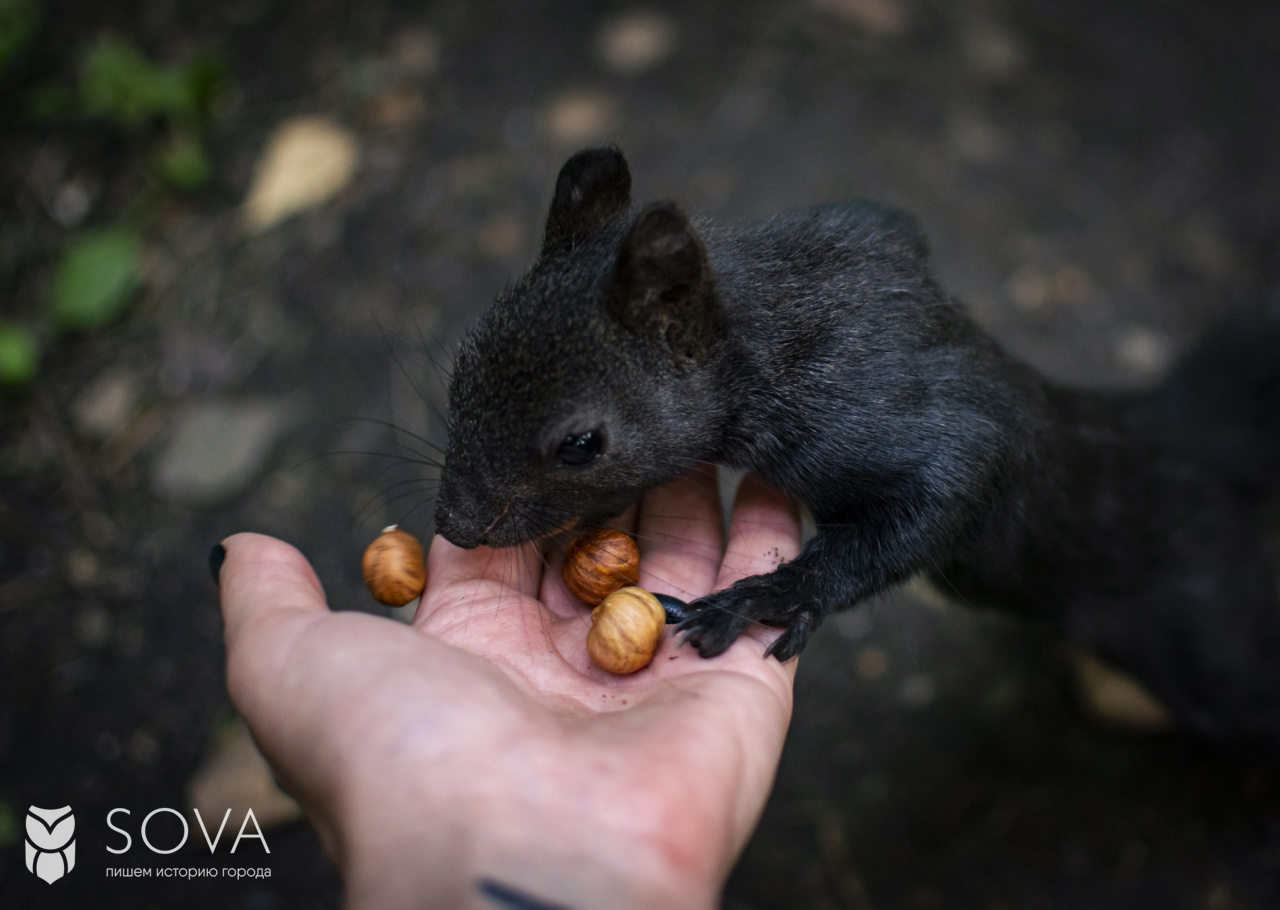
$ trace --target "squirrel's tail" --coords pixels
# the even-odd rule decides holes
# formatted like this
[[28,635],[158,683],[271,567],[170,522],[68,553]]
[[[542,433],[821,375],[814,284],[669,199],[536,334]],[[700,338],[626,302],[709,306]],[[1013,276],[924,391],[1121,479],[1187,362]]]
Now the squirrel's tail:
[[1241,483],[1262,487],[1280,486],[1280,287],[1276,288],[1265,305],[1233,314],[1177,363],[1164,382],[1141,399],[1133,415],[1145,430],[1174,451],[1211,465]]

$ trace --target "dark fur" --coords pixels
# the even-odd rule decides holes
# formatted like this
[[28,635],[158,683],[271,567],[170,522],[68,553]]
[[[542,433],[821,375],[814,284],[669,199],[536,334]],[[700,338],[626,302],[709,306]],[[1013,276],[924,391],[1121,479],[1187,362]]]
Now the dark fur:
[[[1280,747],[1280,608],[1257,526],[1255,483],[1280,466],[1280,325],[1229,333],[1188,360],[1160,391],[1144,396],[1109,395],[1061,389],[1006,356],[936,284],[927,266],[925,246],[909,216],[866,202],[817,206],[737,229],[695,229],[674,204],[633,210],[626,162],[615,149],[581,152],[565,165],[558,182],[540,259],[480,320],[459,351],[451,393],[450,438],[437,513],[438,530],[459,546],[509,546],[616,514],[645,491],[706,460],[749,469],[808,505],[820,529],[795,560],[700,600],[683,630],[705,658],[720,654],[754,620],[786,629],[771,650],[781,660],[796,654],[824,618],[924,569],[965,600],[1051,618],[1074,639],[1135,672],[1189,725],[1209,735],[1262,739]],[[598,427],[605,433],[605,453],[583,466],[558,464],[555,453],[562,438]],[[1214,446],[1209,431],[1231,434],[1232,446]],[[1240,412],[1224,419],[1223,400]]]

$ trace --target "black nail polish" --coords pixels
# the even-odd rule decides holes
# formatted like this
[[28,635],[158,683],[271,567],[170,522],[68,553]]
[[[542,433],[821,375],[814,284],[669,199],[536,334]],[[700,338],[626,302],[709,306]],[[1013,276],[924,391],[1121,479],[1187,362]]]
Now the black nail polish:
[[215,586],[220,586],[220,571],[227,554],[224,546],[220,543],[213,546],[209,554],[208,560]]
[[688,617],[688,604],[673,596],[662,594],[653,594],[662,606],[666,615],[666,624],[679,623]]
[[484,878],[477,882],[477,891],[494,905],[509,910],[568,910],[566,905],[550,903],[490,878]]

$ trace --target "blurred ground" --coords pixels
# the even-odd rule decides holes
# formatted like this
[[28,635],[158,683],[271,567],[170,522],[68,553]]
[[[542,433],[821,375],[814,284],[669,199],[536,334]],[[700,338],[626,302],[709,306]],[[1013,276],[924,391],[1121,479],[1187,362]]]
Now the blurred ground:
[[[310,556],[334,604],[374,610],[358,581],[359,553],[379,527],[396,520],[427,534],[430,514],[405,444],[377,420],[438,438],[443,392],[433,360],[534,252],[556,168],[577,147],[610,138],[629,154],[638,198],[670,197],[717,219],[742,219],[825,199],[868,195],[914,211],[931,239],[938,274],[1005,345],[1058,379],[1095,386],[1149,384],[1218,315],[1262,294],[1280,195],[1280,9],[1274,3],[1131,0],[865,0],[657,4],[233,0],[205,4],[46,1],[35,41],[0,81],[5,105],[36,84],[72,84],[83,49],[105,32],[128,38],[161,62],[206,47],[223,55],[234,86],[217,108],[210,140],[214,181],[194,194],[167,196],[146,231],[144,290],[124,319],[105,330],[53,342],[33,383],[0,396],[0,794],[11,824],[0,824],[0,905],[35,906],[337,907],[338,883],[304,824],[273,830],[269,882],[102,882],[98,819],[111,807],[189,806],[185,788],[227,712],[220,624],[204,561],[210,545],[232,530],[254,529],[290,539]],[[1280,785],[1275,767],[1210,754],[1181,738],[1110,733],[1080,716],[1065,658],[1031,628],[941,605],[915,587],[830,624],[804,655],[795,717],[774,797],[724,897],[727,908],[1266,908],[1280,906]],[[147,185],[141,139],[91,122],[29,123],[9,109],[0,122],[0,261],[6,318],[37,319],[57,252],[80,230],[120,219]],[[266,138],[285,118],[322,113],[355,132],[360,158],[354,182],[331,202],[251,237],[237,216]],[[72,804],[78,816],[81,874],[47,888],[23,869],[21,819],[26,806]]]

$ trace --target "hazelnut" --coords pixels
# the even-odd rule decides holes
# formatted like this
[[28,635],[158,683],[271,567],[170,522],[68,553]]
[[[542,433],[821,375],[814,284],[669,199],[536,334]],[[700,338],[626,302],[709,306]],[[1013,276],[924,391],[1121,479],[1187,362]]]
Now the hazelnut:
[[563,577],[570,593],[589,604],[598,604],[607,596],[618,589],[636,584],[639,579],[639,553],[634,541],[625,533],[609,529],[601,529],[584,534],[571,543],[565,555]]
[[652,658],[666,622],[664,609],[653,594],[639,587],[626,587],[609,594],[592,612],[592,624],[587,637],[588,654],[596,665],[614,674],[627,674],[635,672],[648,665]]
[[415,537],[393,525],[385,529],[369,546],[363,555],[362,566],[365,583],[373,597],[382,604],[393,607],[404,606],[420,596],[425,588],[426,578],[423,547]]

